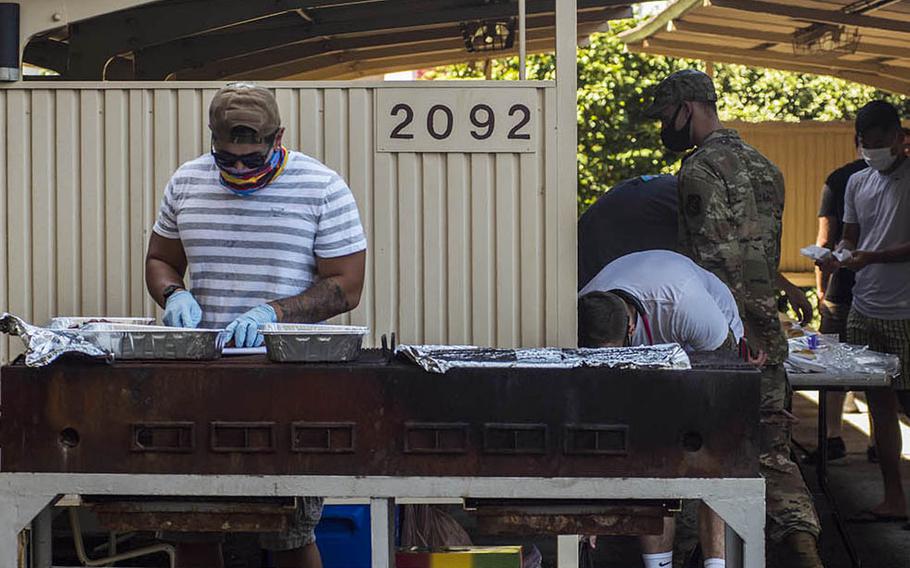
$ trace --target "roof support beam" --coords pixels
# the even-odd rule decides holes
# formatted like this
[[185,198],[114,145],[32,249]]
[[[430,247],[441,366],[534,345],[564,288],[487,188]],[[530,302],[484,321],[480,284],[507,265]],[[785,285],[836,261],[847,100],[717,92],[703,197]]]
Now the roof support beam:
[[[215,61],[229,59],[331,35],[370,31],[380,32],[413,27],[453,24],[466,20],[514,16],[515,7],[509,4],[496,4],[478,5],[470,8],[454,5],[440,9],[438,2],[423,1],[388,2],[389,7],[377,16],[374,4],[359,4],[336,10],[327,9],[314,12],[314,23],[290,26],[268,30],[247,31],[240,29],[185,39],[141,50],[136,53],[137,79],[159,80],[179,70],[200,67]],[[528,0],[528,14],[553,13],[553,0]],[[579,0],[579,8],[592,8],[621,5],[628,0]]]
[[20,0],[20,49],[24,51],[31,38],[41,33],[65,26],[71,23],[99,16],[117,10],[122,10],[151,2],[155,0],[80,0],[76,2],[64,0]]
[[[367,54],[363,58],[334,64],[324,67],[317,67],[310,70],[283,77],[282,80],[339,80],[359,78],[389,72],[411,70],[415,68],[428,68],[451,63],[461,50],[451,51],[373,59]],[[545,41],[537,42],[528,42],[528,53],[536,53],[553,50],[554,39],[550,38]],[[517,55],[517,47],[511,50],[500,52],[507,55]]]
[[215,30],[242,22],[260,19],[291,10],[322,5],[338,4],[341,0],[271,0],[267,2],[243,0],[192,0],[180,2],[165,1],[101,15],[86,21],[73,24],[70,28],[70,58],[67,74],[68,79],[102,79],[104,66],[110,58],[117,54],[203,32]]
[[656,50],[636,44],[629,44],[629,51],[683,58],[748,65],[759,67],[768,67],[782,70],[830,76],[871,86],[899,94],[905,95],[910,94],[910,80],[888,79],[875,75],[840,70],[808,64],[793,63],[786,65],[773,62],[768,62],[760,58],[753,59],[741,57],[732,57],[722,51],[701,51],[695,52],[662,48]]
[[[406,45],[412,53],[433,51],[441,42],[456,47],[465,54],[466,59],[471,57],[464,49],[463,39],[451,26],[445,26],[372,35],[338,35],[303,43],[298,43],[251,55],[217,62],[200,68],[178,72],[174,78],[181,80],[203,80],[236,76],[242,76],[250,79],[265,80],[279,79],[297,74],[308,68],[307,62],[316,56],[342,52],[346,53],[360,51],[364,53],[392,45]],[[579,24],[594,31],[598,25],[605,21],[627,16],[627,8],[608,8],[581,12],[577,15]],[[546,14],[527,18],[528,40],[549,38],[552,42],[555,19],[553,15]],[[497,52],[498,57],[507,52]]]
[[52,70],[60,74],[65,73],[68,59],[68,44],[48,38],[39,38],[30,42],[26,47],[23,56],[23,62],[46,69]]
[[[729,37],[749,39],[764,42],[787,44],[792,42],[793,37],[788,34],[769,32],[733,26],[726,26],[697,23],[684,20],[674,21],[674,28],[679,32],[707,35],[719,38]],[[883,56],[901,58],[909,56],[907,50],[901,48],[865,42],[861,41],[858,45],[856,53],[879,57]]]
[[842,11],[849,14],[864,14],[879,10],[902,1],[904,0],[857,0],[842,8]]
[[910,34],[910,21],[860,15],[846,14],[838,10],[825,10],[768,2],[761,0],[711,0],[712,6],[749,12],[771,14],[810,22],[854,26],[884,30]]
[[[323,53],[282,66],[263,70],[257,69],[236,73],[228,78],[260,81],[285,79],[291,76],[295,78],[324,69],[335,68],[340,65],[355,63],[360,66],[365,62],[372,62],[376,63],[398,58],[411,58],[412,62],[410,69],[419,68],[418,62],[424,60],[441,60],[441,64],[471,60],[483,54],[470,54],[465,51],[463,41],[459,38],[441,42],[435,42],[421,49],[412,45],[388,45],[371,49],[351,50],[344,49],[329,53]],[[543,28],[530,32],[527,42],[528,50],[534,52],[553,51],[555,43],[554,30]],[[498,58],[517,54],[517,45],[511,49],[495,52]],[[320,76],[335,78],[332,74]],[[580,28],[579,32],[584,33],[586,29]]]
[[[863,73],[875,74],[900,80],[910,80],[910,70],[874,63],[847,61],[821,56],[800,56],[757,49],[739,49],[726,47],[717,51],[718,55],[722,53],[730,57],[738,57],[786,65],[791,63]],[[664,49],[669,49],[704,53],[711,50],[702,44],[656,38],[652,38],[647,41],[647,47],[653,47],[657,51],[662,53]]]
[[[407,69],[411,69],[442,64],[453,61],[453,57],[457,57],[459,53],[464,53],[463,45],[454,47],[448,46],[432,52],[415,54],[399,46],[392,46],[378,51],[343,53],[315,57],[307,64],[300,67],[298,72],[281,79],[288,80],[337,79],[339,74],[355,72],[363,75],[384,72],[390,68],[395,68],[400,65],[405,65]],[[554,39],[550,37],[542,40],[528,41],[528,51],[541,51],[553,48]],[[499,53],[517,54],[517,46],[511,50]],[[231,79],[248,79],[248,75],[239,75]]]
[[[576,0],[555,0],[556,8],[556,156],[555,199],[547,203],[546,221],[556,226],[572,226],[577,217],[577,109],[577,9],[580,3]],[[547,301],[547,309],[554,308],[558,332],[555,337],[547,337],[547,344],[573,348],[577,344],[574,331],[576,327],[576,261],[575,254],[577,243],[575,231],[559,231],[554,248],[548,247],[546,254],[557,259],[555,286],[556,299]]]
[[633,43],[641,41],[654,34],[666,29],[667,25],[675,20],[680,18],[688,12],[703,5],[703,0],[678,0],[666,9],[647,20],[635,28],[621,34],[620,37],[624,42]]

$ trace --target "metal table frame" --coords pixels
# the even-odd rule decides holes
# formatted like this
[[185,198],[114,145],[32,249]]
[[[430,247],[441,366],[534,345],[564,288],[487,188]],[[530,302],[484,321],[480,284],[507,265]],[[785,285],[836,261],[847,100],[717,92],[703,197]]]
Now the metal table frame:
[[862,563],[843,521],[835,498],[828,483],[827,468],[827,417],[828,413],[827,392],[858,390],[867,390],[871,388],[889,388],[892,377],[885,375],[838,375],[826,373],[787,373],[793,390],[815,390],[819,391],[817,438],[818,463],[816,463],[816,476],[820,489],[830,503],[832,516],[842,542],[848,554],[853,568],[862,568]]
[[[17,535],[46,507],[64,494],[109,495],[261,496],[321,495],[342,498],[370,498],[371,508],[372,568],[394,568],[394,498],[422,499],[459,498],[571,499],[661,499],[682,498],[701,499],[723,518],[728,527],[728,536],[739,536],[727,539],[727,559],[731,567],[741,563],[746,568],[764,568],[765,484],[763,478],[547,478],[525,477],[410,477],[180,475],[22,473],[0,473],[0,566],[17,567]],[[578,563],[578,535],[560,535],[558,542],[558,568],[576,568]]]

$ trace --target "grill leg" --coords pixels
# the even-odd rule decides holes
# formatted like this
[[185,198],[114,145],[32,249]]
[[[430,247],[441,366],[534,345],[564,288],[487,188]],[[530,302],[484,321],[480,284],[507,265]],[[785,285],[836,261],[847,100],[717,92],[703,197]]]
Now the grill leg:
[[7,487],[0,491],[0,566],[7,567],[20,568],[20,548],[19,533],[30,524],[35,517],[54,499],[55,495],[25,495],[16,492],[14,488]]
[[[764,480],[756,479],[751,482],[752,491],[742,491],[734,497],[720,497],[704,496],[703,501],[715,511],[726,523],[728,527],[728,536],[732,530],[738,538],[728,538],[727,542],[734,543],[742,542],[742,567],[747,568],[765,568],[764,534],[765,516],[765,495]],[[728,565],[735,566],[728,559]],[[723,479],[718,482],[723,484]]]
[[371,498],[370,504],[372,559],[372,568],[395,568],[394,549],[395,504],[393,499],[385,498]]
[[53,510],[51,506],[46,506],[38,515],[32,524],[34,546],[33,544],[34,555],[33,568],[51,568],[52,560],[52,524]]
[[559,535],[557,538],[557,568],[579,568],[579,545],[580,539],[579,535]]
[[729,525],[725,525],[725,549],[726,565],[733,567],[738,567],[743,566],[743,541]]
[[19,542],[18,533],[12,525],[4,522],[0,522],[0,565],[4,566],[19,567]]

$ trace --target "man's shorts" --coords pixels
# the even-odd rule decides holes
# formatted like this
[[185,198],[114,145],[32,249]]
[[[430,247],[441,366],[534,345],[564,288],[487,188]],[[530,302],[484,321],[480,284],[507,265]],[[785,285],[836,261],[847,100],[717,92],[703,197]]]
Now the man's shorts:
[[855,310],[851,309],[848,319],[847,330],[847,342],[856,345],[867,345],[870,350],[897,355],[900,359],[901,373],[892,383],[892,387],[897,390],[910,390],[910,379],[908,365],[910,361],[910,320],[888,320],[866,317]]
[[826,300],[819,305],[819,312],[821,317],[821,321],[819,331],[823,334],[828,334],[837,335],[840,341],[846,341],[847,335],[847,323],[850,310],[850,304],[841,304],[830,302]]
[[323,507],[323,497],[300,497],[295,511],[289,522],[288,530],[280,533],[263,533],[259,535],[260,546],[265,549],[275,551],[282,551],[300,548],[314,543],[316,539],[314,531],[321,518]]

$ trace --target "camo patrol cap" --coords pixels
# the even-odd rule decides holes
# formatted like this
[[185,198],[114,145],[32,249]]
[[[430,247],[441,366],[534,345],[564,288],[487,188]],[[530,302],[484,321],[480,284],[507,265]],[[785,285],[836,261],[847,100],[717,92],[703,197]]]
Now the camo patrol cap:
[[653,101],[646,111],[646,116],[650,118],[659,118],[665,108],[678,105],[682,102],[687,101],[712,102],[717,101],[717,96],[713,82],[707,74],[694,69],[685,69],[674,73],[664,79],[656,88]]

